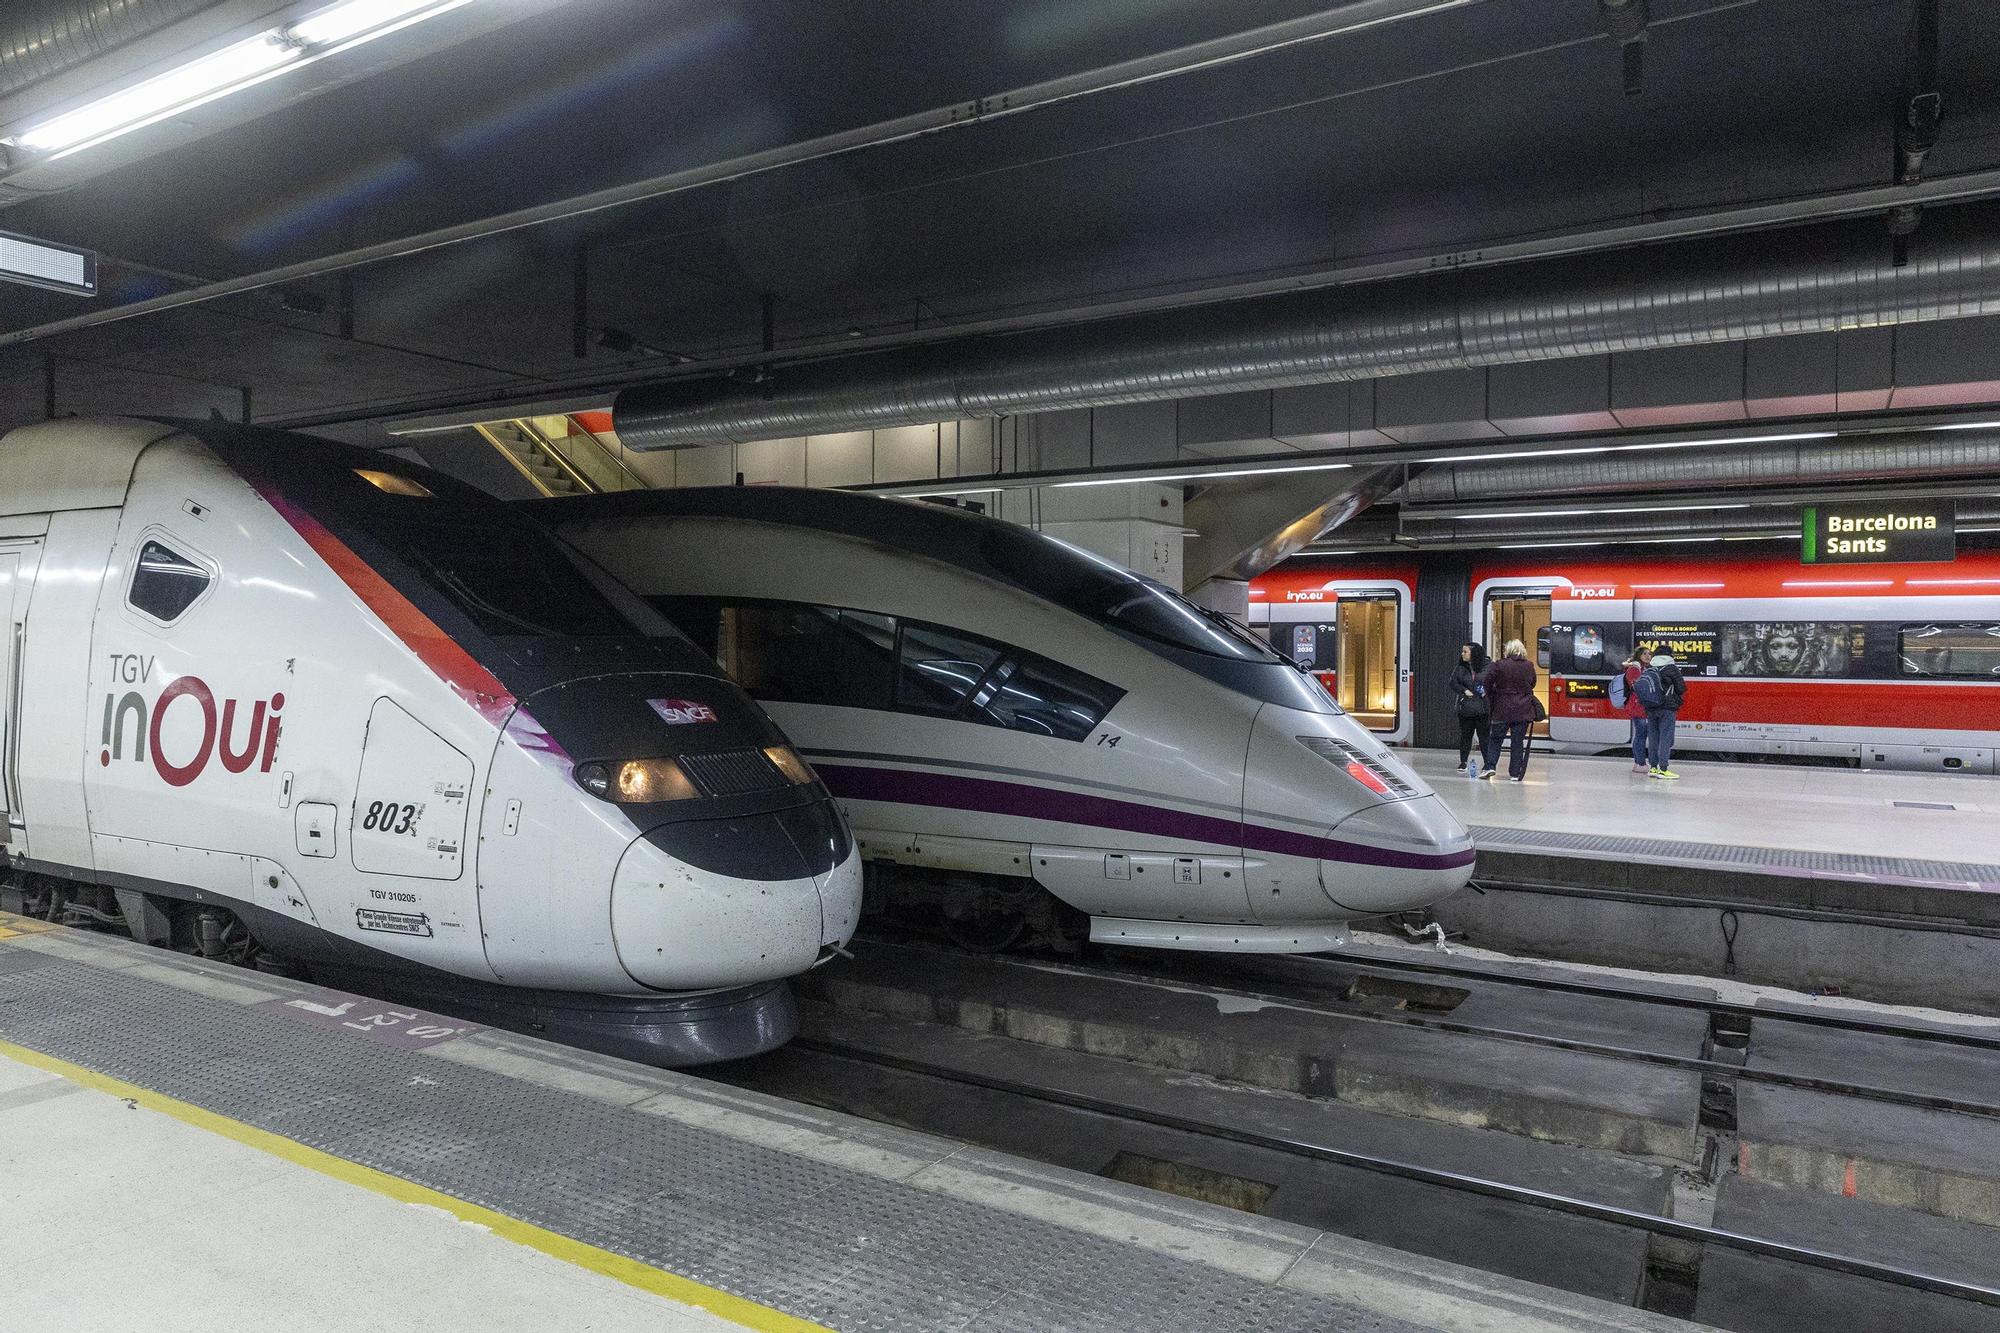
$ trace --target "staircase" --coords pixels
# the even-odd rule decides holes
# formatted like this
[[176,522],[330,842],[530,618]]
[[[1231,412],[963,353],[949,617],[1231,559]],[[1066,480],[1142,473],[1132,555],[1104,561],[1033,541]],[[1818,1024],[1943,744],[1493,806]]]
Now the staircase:
[[475,429],[507,459],[543,497],[552,497],[642,488],[644,484],[588,432],[555,440],[527,418],[480,423]]

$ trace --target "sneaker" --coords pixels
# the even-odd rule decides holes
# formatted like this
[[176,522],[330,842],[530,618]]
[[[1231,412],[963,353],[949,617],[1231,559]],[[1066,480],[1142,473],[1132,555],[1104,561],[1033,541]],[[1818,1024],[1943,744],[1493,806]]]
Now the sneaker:
[[1662,776],[1663,770],[1655,767],[1647,769],[1647,775],[1651,778],[1657,779]]
[[1512,776],[1508,779],[1509,782],[1518,784],[1524,782],[1524,778],[1520,776]]
[[1483,780],[1491,780],[1497,776],[1497,770],[1490,769],[1485,771],[1480,775]]
[[1640,763],[1634,763],[1632,771],[1636,774],[1648,774],[1652,771],[1647,765]]
[[1654,776],[1664,780],[1679,780],[1680,776],[1678,773],[1668,769],[1663,768],[1655,771]]

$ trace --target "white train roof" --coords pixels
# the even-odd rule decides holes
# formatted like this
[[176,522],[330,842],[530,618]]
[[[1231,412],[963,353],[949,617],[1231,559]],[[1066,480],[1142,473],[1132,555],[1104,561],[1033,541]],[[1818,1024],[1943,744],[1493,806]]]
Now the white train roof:
[[179,433],[178,428],[156,422],[119,418],[71,418],[22,427],[0,436],[0,516],[118,506],[124,503],[138,458],[152,444]]

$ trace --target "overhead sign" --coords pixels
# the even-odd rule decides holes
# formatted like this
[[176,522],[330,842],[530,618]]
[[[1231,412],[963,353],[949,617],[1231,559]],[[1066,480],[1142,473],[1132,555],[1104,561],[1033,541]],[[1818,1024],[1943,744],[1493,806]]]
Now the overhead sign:
[[0,232],[0,281],[7,281],[86,296],[97,295],[97,257],[94,251],[50,243],[6,232]]
[[1947,500],[1887,501],[1805,507],[1802,517],[1802,564],[1948,562],[1956,557],[1953,501]]

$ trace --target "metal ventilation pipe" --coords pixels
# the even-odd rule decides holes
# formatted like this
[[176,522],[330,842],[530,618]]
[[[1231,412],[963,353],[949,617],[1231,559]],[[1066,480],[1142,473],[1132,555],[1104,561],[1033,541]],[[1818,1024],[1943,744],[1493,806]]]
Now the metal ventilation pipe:
[[981,337],[779,368],[759,385],[712,378],[639,386],[618,394],[614,413],[620,438],[631,448],[660,449],[1307,384],[1395,374],[2000,313],[2000,211],[1971,206],[1932,214],[1922,243],[1899,268],[1874,221],[1817,226],[1301,292],[1033,332]]
[[0,97],[8,96],[198,13],[215,7],[221,0],[12,0],[0,16]]
[[1606,455],[1499,460],[1479,463],[1436,464],[1412,478],[1395,499],[1409,505],[1511,501],[1650,490],[1691,490],[1847,483],[1875,480],[1933,480],[2000,475],[2000,430],[1920,431],[1909,435],[1829,439],[1765,445],[1634,450]]
[[[1762,507],[1720,512],[1606,514],[1514,520],[1410,520],[1403,525],[1400,533],[1424,546],[1449,545],[1489,547],[1504,543],[1584,541],[1603,539],[1676,538],[1797,533],[1800,519],[1799,507]],[[1959,526],[2000,524],[2000,501],[1959,499],[1955,507]],[[1389,533],[1372,534],[1343,529],[1328,533],[1323,540],[1336,545],[1371,539],[1387,542]]]

